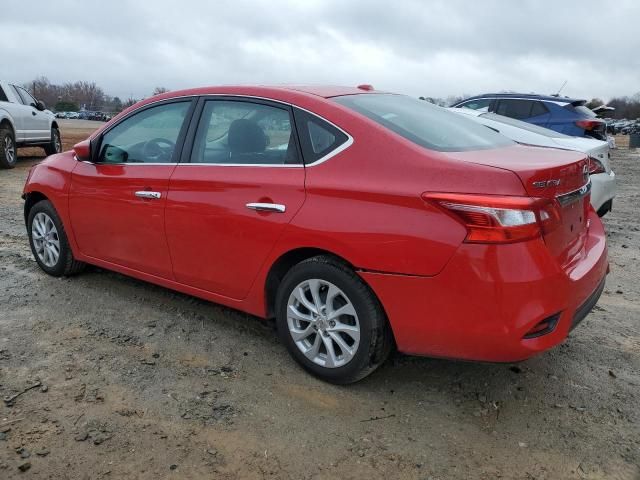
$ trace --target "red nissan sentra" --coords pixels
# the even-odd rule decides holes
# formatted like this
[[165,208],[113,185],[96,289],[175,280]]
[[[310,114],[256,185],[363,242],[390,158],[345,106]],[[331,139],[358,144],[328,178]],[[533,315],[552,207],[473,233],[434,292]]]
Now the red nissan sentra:
[[275,316],[282,341],[302,367],[328,381],[344,384],[362,379],[382,363],[393,346],[409,354],[498,362],[519,361],[555,346],[589,313],[601,294],[608,267],[605,233],[597,214],[591,209],[587,158],[575,152],[520,146],[482,125],[419,100],[360,87],[210,87],[163,94],[140,102],[122,113],[69,152],[51,156],[31,170],[24,189],[25,215],[31,248],[38,264],[46,273],[56,276],[78,273],[85,264],[96,265],[267,318]]

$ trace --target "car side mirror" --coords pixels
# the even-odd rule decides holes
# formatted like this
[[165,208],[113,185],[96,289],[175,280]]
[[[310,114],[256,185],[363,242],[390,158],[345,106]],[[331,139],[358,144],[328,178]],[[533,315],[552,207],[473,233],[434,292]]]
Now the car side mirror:
[[91,149],[90,140],[85,140],[73,146],[73,150],[77,159],[80,161],[91,161]]
[[44,102],[39,100],[36,103],[35,108],[40,111],[44,111],[46,108],[46,106]]

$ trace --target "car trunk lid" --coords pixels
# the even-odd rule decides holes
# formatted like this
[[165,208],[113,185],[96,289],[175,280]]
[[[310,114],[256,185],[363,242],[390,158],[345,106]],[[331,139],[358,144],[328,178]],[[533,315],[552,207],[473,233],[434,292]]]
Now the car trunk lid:
[[583,248],[586,240],[588,215],[590,207],[590,188],[588,166],[586,154],[549,148],[514,146],[499,149],[465,152],[458,152],[447,154],[458,160],[495,167],[511,171],[519,177],[528,196],[553,200],[559,217],[555,228],[543,234],[544,241],[555,258],[564,266],[573,261]]

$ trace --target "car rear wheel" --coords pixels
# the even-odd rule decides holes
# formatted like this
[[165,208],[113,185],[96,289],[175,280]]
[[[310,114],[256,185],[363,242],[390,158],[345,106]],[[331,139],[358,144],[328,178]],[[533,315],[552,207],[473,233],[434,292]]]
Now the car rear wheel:
[[62,152],[62,144],[60,132],[58,128],[53,127],[51,130],[51,142],[43,147],[45,151],[46,155],[51,155]]
[[293,357],[308,371],[326,381],[338,384],[346,384],[355,382],[370,374],[383,363],[391,350],[392,336],[384,313],[376,297],[364,282],[348,267],[327,257],[317,256],[299,263],[290,270],[280,284],[276,300],[278,333],[281,339]]
[[76,260],[72,254],[62,222],[52,204],[46,200],[42,200],[34,205],[29,212],[28,221],[28,232],[31,249],[35,259],[41,269],[50,275],[58,277],[72,275],[78,273],[84,268],[85,264]]
[[15,141],[15,137],[11,128],[4,126],[0,127],[0,168],[9,169],[15,167],[17,159],[17,150]]

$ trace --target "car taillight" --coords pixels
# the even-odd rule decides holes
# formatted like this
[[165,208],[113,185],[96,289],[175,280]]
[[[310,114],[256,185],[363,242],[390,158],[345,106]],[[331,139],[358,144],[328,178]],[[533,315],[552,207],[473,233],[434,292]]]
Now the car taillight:
[[523,197],[488,195],[425,193],[422,198],[436,205],[443,209],[466,227],[468,233],[465,242],[470,243],[510,243],[537,238],[553,230],[559,225],[560,219],[557,203],[551,199]]
[[598,120],[580,120],[575,122],[577,126],[584,129],[585,130],[590,131],[598,128],[603,125],[603,122],[602,122]]
[[606,173],[606,170],[602,162],[601,163],[598,159],[591,157],[589,157],[589,173],[590,175],[602,173]]

